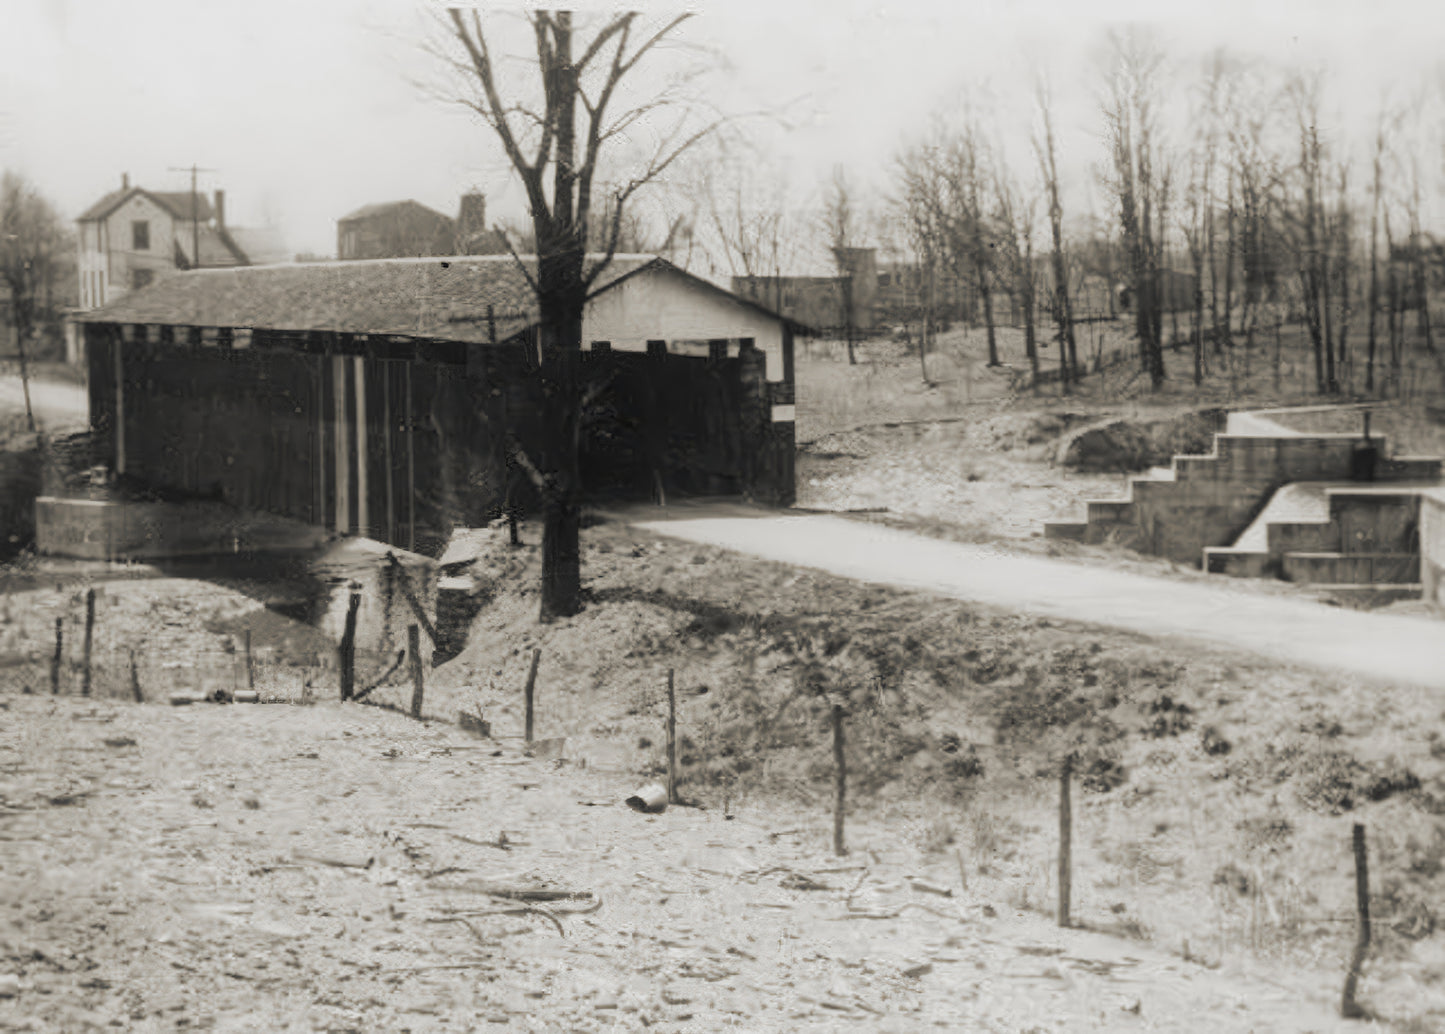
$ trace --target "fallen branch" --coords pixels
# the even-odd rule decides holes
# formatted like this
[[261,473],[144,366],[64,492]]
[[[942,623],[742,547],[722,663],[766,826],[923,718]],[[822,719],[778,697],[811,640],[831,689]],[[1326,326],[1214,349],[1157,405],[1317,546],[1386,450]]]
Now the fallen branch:
[[503,830],[495,841],[474,839],[460,834],[452,833],[447,834],[457,840],[471,845],[495,848],[506,851],[510,850],[514,846],[526,846],[525,841],[517,841],[509,839]]
[[445,889],[482,894],[504,899],[528,902],[549,902],[563,900],[591,900],[595,895],[589,891],[572,891],[549,889],[511,888],[498,886],[475,881],[468,881]]
[[[587,906],[576,908],[563,907],[553,904],[549,906],[549,911],[558,915],[588,915],[599,911],[602,906],[602,899],[599,897]],[[449,915],[468,916],[474,916],[498,914],[506,914],[506,910],[468,909],[449,907],[442,910]]]
[[[516,916],[532,914],[544,917],[553,924],[560,936],[566,937],[565,931],[556,915],[540,905],[522,905],[514,908],[476,911],[467,914],[474,916],[489,916],[493,915]],[[483,944],[487,943],[479,932],[465,917],[458,915],[429,918],[429,922],[460,922]]]
[[298,852],[292,856],[298,860],[305,861],[341,868],[370,869],[374,862],[375,858],[368,858],[365,862],[361,862],[317,856]]

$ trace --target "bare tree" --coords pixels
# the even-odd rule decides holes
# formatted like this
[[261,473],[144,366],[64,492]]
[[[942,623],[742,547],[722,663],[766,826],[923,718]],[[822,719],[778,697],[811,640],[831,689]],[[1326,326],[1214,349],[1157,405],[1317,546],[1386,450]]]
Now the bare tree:
[[1214,158],[1212,142],[1206,140],[1203,146],[1190,154],[1190,178],[1185,194],[1185,217],[1182,223],[1182,230],[1190,260],[1190,265],[1193,277],[1191,336],[1193,359],[1193,381],[1196,387],[1202,386],[1205,370],[1205,354],[1203,333],[1204,313],[1204,267],[1208,252],[1208,222],[1211,205],[1208,190],[1208,182]]
[[1377,334],[1378,310],[1380,302],[1379,241],[1384,166],[1388,155],[1387,138],[1399,124],[1400,114],[1383,107],[1377,118],[1372,154],[1372,174],[1369,249],[1369,278],[1367,296],[1367,347],[1365,391],[1374,392],[1376,384]]
[[988,210],[988,196],[992,179],[992,157],[981,127],[971,107],[966,105],[962,122],[947,132],[940,155],[948,202],[944,211],[948,247],[955,273],[970,278],[981,306],[986,331],[989,366],[1001,366],[997,342],[993,294],[995,241]]
[[36,429],[29,391],[27,349],[42,320],[53,316],[56,283],[65,237],[60,218],[50,203],[20,174],[7,170],[0,177],[0,284],[5,287],[9,296],[11,321],[15,330],[28,429]]
[[1335,259],[1334,272],[1337,282],[1338,313],[1336,323],[1336,346],[1337,378],[1342,388],[1348,392],[1352,377],[1352,363],[1348,350],[1348,331],[1352,313],[1351,298],[1351,277],[1353,258],[1353,219],[1349,196],[1349,182],[1350,164],[1347,158],[1337,162],[1336,175],[1337,192],[1332,223],[1332,246]]
[[763,300],[776,311],[782,311],[781,278],[783,267],[793,258],[795,234],[791,233],[782,184],[776,181],[759,181],[734,165],[710,170],[698,188],[698,194],[705,199],[707,228],[724,267],[737,276],[771,278],[775,296]]
[[1135,305],[1135,325],[1142,365],[1156,391],[1162,388],[1166,376],[1163,355],[1159,265],[1162,248],[1158,211],[1168,192],[1160,156],[1160,140],[1157,109],[1163,55],[1155,42],[1133,28],[1110,34],[1110,61],[1106,76],[1103,112],[1111,163],[1106,183],[1115,200]]
[[1418,153],[1411,152],[1406,163],[1408,188],[1405,197],[1408,237],[1406,260],[1410,282],[1410,302],[1416,309],[1416,321],[1426,352],[1433,356],[1436,352],[1429,306],[1429,288],[1426,265],[1429,250],[1422,228],[1421,215],[1422,189]]
[[1295,245],[1296,265],[1305,317],[1314,353],[1317,391],[1322,394],[1337,392],[1333,344],[1328,332],[1328,248],[1322,196],[1326,149],[1319,130],[1320,102],[1320,81],[1318,75],[1295,74],[1286,84],[1286,93],[1292,105],[1296,123],[1299,153],[1295,171],[1300,193],[1292,206],[1291,220],[1296,236]]
[[853,250],[857,245],[857,215],[854,205],[854,191],[843,166],[835,166],[825,193],[823,217],[825,232],[839,282],[840,314],[849,365],[856,365],[857,315],[855,301]]
[[[1035,313],[1037,282],[1033,251],[1033,240],[1035,224],[1035,205],[1033,199],[1024,198],[1019,187],[1011,181],[1000,163],[994,186],[998,250],[1002,255],[1002,266],[1007,276],[1011,292],[1017,299],[1024,324],[1026,356],[1029,360],[1033,382],[1037,384],[1040,365],[1036,338]],[[1067,393],[1068,383],[1066,374],[1062,386]],[[1069,365],[1066,361],[1061,367],[1066,371]]]
[[947,189],[943,176],[939,144],[935,139],[909,147],[895,161],[898,192],[895,202],[918,268],[920,303],[920,362],[925,383],[929,382],[927,363],[937,312],[937,277],[939,267],[948,251],[948,239],[946,223]]
[[[537,251],[535,271],[523,265],[538,301],[540,317],[535,353],[542,387],[545,439],[536,457],[516,446],[515,455],[537,486],[543,502],[543,558],[541,610],[543,621],[580,610],[580,552],[581,484],[579,457],[583,397],[579,376],[583,310],[589,291],[618,248],[628,203],[639,190],[665,173],[686,150],[718,127],[717,119],[699,125],[694,107],[680,103],[675,87],[652,92],[619,113],[619,90],[642,61],[656,55],[689,15],[680,15],[650,27],[636,11],[601,16],[590,33],[575,26],[570,11],[528,10],[524,16],[533,56],[527,62],[537,76],[529,92],[511,67],[504,76],[497,64],[510,58],[500,49],[497,23],[485,24],[479,11],[450,9],[445,18],[446,42],[437,52],[466,82],[462,100],[496,135],[527,197]],[[601,161],[614,145],[644,129],[653,130],[657,143],[613,189],[604,207],[610,216],[595,242],[601,256],[587,259]],[[517,88],[516,96],[503,97],[503,86]]]
[[1071,380],[1078,378],[1080,372],[1063,239],[1063,220],[1052,118],[1051,96],[1046,82],[1041,79],[1037,85],[1035,96],[1041,122],[1041,136],[1035,135],[1034,145],[1048,203],[1048,214],[1052,246],[1050,257],[1053,277],[1052,308],[1056,324],[1060,350],[1061,390],[1069,394]]

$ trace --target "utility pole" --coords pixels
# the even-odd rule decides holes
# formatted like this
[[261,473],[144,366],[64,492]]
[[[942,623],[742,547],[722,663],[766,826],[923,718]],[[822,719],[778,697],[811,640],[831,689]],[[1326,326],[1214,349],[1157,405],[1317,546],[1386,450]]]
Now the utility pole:
[[191,199],[192,203],[191,214],[193,237],[192,268],[200,268],[201,264],[199,252],[199,211],[197,181],[199,171],[215,172],[220,170],[199,167],[194,163],[189,167],[170,167],[169,171],[190,172],[191,178]]

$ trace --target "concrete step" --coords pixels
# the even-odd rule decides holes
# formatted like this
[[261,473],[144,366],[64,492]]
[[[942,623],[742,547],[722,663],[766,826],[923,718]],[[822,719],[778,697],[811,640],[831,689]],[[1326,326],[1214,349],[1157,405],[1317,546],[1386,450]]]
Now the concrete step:
[[1445,459],[1437,457],[1405,457],[1381,458],[1376,474],[1378,481],[1414,481],[1437,482],[1445,475]]
[[1243,577],[1261,578],[1271,576],[1270,556],[1267,552],[1229,547],[1205,547],[1204,552],[1204,569],[1207,573]]
[[1044,535],[1045,539],[1084,541],[1089,526],[1088,522],[1046,522],[1044,526]]
[[1213,455],[1176,455],[1173,459],[1173,471],[1177,482],[1203,480],[1216,477],[1221,469],[1218,456]]
[[1381,605],[1397,601],[1421,599],[1423,595],[1423,586],[1419,583],[1382,583],[1380,584],[1355,584],[1311,585],[1314,591],[1325,593],[1340,600],[1366,604]]
[[1363,554],[1291,552],[1284,555],[1282,562],[1283,575],[1286,580],[1313,585],[1329,585],[1412,584],[1420,581],[1420,557],[1416,554]]
[[1137,513],[1134,502],[1130,499],[1120,500],[1088,501],[1087,506],[1087,521],[1091,524],[1099,522],[1134,522],[1137,518]]

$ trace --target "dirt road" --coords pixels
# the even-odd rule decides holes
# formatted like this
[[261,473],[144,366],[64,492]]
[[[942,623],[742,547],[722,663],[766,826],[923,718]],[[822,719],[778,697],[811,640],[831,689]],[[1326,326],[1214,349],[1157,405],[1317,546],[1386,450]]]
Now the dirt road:
[[[840,860],[826,852],[825,819],[676,810],[643,817],[620,804],[632,785],[618,775],[535,759],[448,727],[353,704],[170,707],[21,694],[7,687],[0,705],[0,1029],[40,1031],[560,1031],[913,1031],[929,1028],[1007,1033],[1150,1030],[1198,1034],[1367,1032],[1376,1025],[1334,1017],[1331,986],[1232,963],[1214,971],[1134,943],[1054,926],[961,891],[951,858],[932,871],[883,827],[850,826],[852,854]],[[484,893],[497,887],[587,890],[596,896],[518,912],[518,902]]]
[[[73,384],[31,379],[29,386],[31,405],[38,425],[42,430],[57,431],[84,427],[88,420],[88,402],[85,388]],[[0,410],[23,414],[25,405],[22,381],[18,375],[0,375]]]
[[635,509],[627,514],[636,526],[667,536],[727,548],[772,560],[807,566],[859,580],[923,590],[1035,614],[1126,629],[1156,636],[1177,636],[1249,651],[1283,661],[1445,690],[1445,623],[1434,619],[1355,612],[1312,602],[1266,596],[1231,587],[1227,578],[1205,586],[1047,559],[1013,555],[982,546],[935,540],[884,527],[822,515],[783,515],[737,506],[715,508],[683,506],[658,519],[656,509]]

